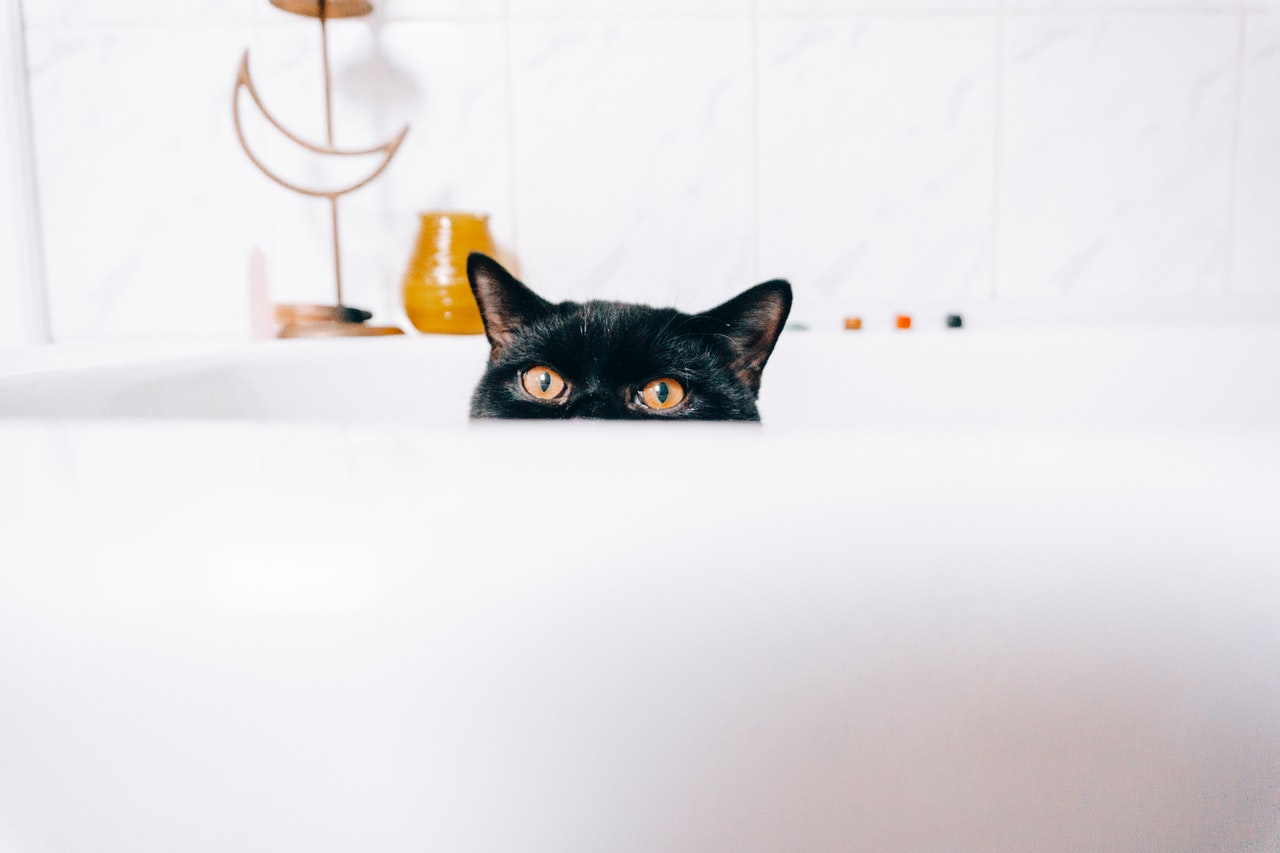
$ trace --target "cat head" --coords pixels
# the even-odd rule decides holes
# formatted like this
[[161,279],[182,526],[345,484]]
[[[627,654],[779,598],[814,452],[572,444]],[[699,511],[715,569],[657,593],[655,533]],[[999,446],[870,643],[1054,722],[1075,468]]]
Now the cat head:
[[474,393],[471,410],[472,418],[759,420],[756,402],[763,370],[788,316],[793,296],[788,282],[777,280],[763,283],[708,311],[693,316],[673,309],[604,301],[551,303],[536,294],[491,258],[475,252],[468,257],[468,275],[492,347],[487,368]]

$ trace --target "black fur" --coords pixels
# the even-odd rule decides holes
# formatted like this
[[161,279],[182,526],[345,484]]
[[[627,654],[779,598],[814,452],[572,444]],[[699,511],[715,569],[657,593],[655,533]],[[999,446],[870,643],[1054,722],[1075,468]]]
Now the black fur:
[[[756,404],[761,374],[789,313],[792,297],[788,282],[777,280],[757,285],[722,305],[696,316],[670,309],[603,301],[550,303],[533,293],[491,258],[475,252],[468,258],[468,274],[492,347],[487,369],[472,395],[471,418],[563,419],[568,418],[628,419],[759,420]],[[523,372],[538,365],[557,371],[571,387],[563,400],[551,403],[532,398],[521,385]],[[639,390],[650,381],[669,376],[684,385],[686,397],[680,405],[667,411],[652,411],[639,404]]]

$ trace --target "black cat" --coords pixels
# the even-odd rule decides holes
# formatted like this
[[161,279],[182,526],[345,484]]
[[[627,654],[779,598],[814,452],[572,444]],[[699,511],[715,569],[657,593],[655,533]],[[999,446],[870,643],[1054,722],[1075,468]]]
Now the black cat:
[[471,418],[545,418],[759,420],[756,402],[763,370],[787,318],[793,300],[789,283],[779,280],[765,282],[702,314],[690,315],[672,309],[603,301],[550,303],[531,291],[491,258],[475,252],[468,257],[468,275],[491,345],[490,362],[472,397]]

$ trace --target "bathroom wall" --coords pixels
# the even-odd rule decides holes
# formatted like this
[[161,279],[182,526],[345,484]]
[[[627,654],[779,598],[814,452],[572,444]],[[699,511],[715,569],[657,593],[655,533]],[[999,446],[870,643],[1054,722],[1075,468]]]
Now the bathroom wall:
[[5,134],[0,134],[0,349],[17,346],[24,342],[21,275],[18,262],[18,244],[16,233],[15,211],[9,201],[13,195],[13,183],[10,165],[11,146]]
[[21,345],[27,341],[26,316],[24,300],[26,276],[20,257],[22,242],[19,236],[19,221],[24,212],[23,198],[18,179],[23,167],[20,151],[20,133],[24,128],[24,109],[15,95],[23,90],[23,68],[20,53],[15,47],[21,48],[21,20],[15,0],[0,0],[0,350]]
[[[797,317],[833,329],[843,313],[964,311],[993,319],[1280,318],[1280,0],[451,0],[382,0],[374,19],[331,24],[337,142],[352,146],[380,142],[409,122],[407,144],[381,181],[343,200],[347,300],[398,320],[397,289],[421,208],[487,210],[497,239],[518,256],[524,277],[551,297],[615,296],[700,308],[761,279],[784,275],[797,286]],[[241,52],[251,47],[252,72],[267,105],[289,128],[318,141],[324,134],[318,27],[258,0],[24,0],[54,335],[58,340],[145,335],[243,335],[247,327],[246,264],[253,245],[266,251],[273,294],[280,299],[322,301],[331,295],[325,203],[291,196],[256,173],[239,150],[230,125],[230,91]],[[270,162],[310,181],[328,177],[260,131],[249,131]]]

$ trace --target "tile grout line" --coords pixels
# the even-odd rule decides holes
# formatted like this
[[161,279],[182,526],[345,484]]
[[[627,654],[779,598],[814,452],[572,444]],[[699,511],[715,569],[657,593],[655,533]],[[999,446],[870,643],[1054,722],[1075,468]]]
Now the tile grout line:
[[515,105],[513,18],[511,12],[511,0],[505,0],[503,11],[504,33],[504,49],[506,69],[506,97],[508,160],[508,181],[510,212],[510,251],[515,260],[519,277],[525,278],[520,248],[517,179],[517,145]]
[[[777,10],[762,12],[763,17],[777,19],[838,18],[859,17],[909,19],[916,18],[980,18],[998,14],[1019,18],[1136,17],[1190,16],[1201,17],[1230,17],[1237,13],[1237,8],[1206,8],[1191,6],[1087,6],[1064,9],[1048,6],[1037,8],[1012,9],[1002,2],[991,6],[966,9],[929,8],[911,9],[899,9],[884,7],[798,10]],[[740,13],[720,13],[724,17]]]
[[1005,45],[1005,21],[1002,0],[1001,7],[996,16],[996,30],[995,49],[996,55],[995,74],[994,133],[992,152],[993,169],[991,199],[991,275],[989,297],[993,300],[998,298],[1001,282],[1000,271],[1002,235],[1001,218],[1001,179],[1004,169],[1002,154],[1003,110],[1005,75],[1004,49]]
[[[723,12],[709,11],[674,12],[604,12],[511,13],[509,4],[502,15],[468,14],[413,14],[399,13],[387,16],[383,23],[463,23],[505,20],[520,21],[689,20],[722,20],[752,17],[778,20],[816,18],[976,18],[995,14],[1023,18],[1050,17],[1147,16],[1155,17],[1181,15],[1201,17],[1222,17],[1239,15],[1241,8],[1205,8],[1193,6],[1092,6],[1067,9],[1044,8],[1010,9],[1003,4],[967,9],[926,8],[920,9],[899,9],[883,7],[797,10],[759,10],[758,0],[754,0],[756,11]],[[27,22],[27,31],[120,28],[168,29],[198,26],[187,19],[157,20],[121,17],[70,23],[43,19]],[[198,24],[202,28],[240,27],[254,20],[231,17]],[[1244,11],[1269,13],[1265,7],[1252,6],[1245,0]],[[267,26],[288,25],[277,21]]]
[[[256,231],[256,238],[250,237],[249,255],[251,259],[254,247],[262,252],[266,289],[270,300],[272,264],[276,263],[279,270],[279,259],[276,251],[277,243],[275,236],[272,196],[268,189],[270,181],[262,181],[256,192],[258,204],[257,215],[261,217],[260,221],[261,229]],[[249,52],[262,41],[264,29],[267,25],[263,20],[262,9],[257,9],[248,23],[246,43],[243,49]],[[240,96],[238,92],[233,96],[237,101]],[[253,262],[248,260],[246,267]]]
[[1231,294],[1234,274],[1234,257],[1236,249],[1236,211],[1239,155],[1243,106],[1244,71],[1248,13],[1244,0],[1241,0],[1238,25],[1232,129],[1228,171],[1228,190],[1226,220],[1226,246],[1221,293],[1224,299]]
[[8,92],[0,91],[0,104],[13,120],[9,138],[13,145],[10,160],[18,206],[23,209],[18,215],[18,269],[24,280],[22,286],[23,334],[28,344],[44,344],[54,342],[52,313],[48,279],[48,261],[40,186],[34,107],[31,95],[30,62],[27,46],[27,27],[22,0],[0,0],[0,41],[8,42],[11,75],[0,74],[0,78],[9,77]]
[[752,0],[751,13],[750,47],[749,52],[751,83],[751,195],[752,217],[751,264],[753,281],[757,281],[761,278],[760,265],[760,249],[762,213],[760,209],[760,136],[759,37],[760,13],[758,0]]

